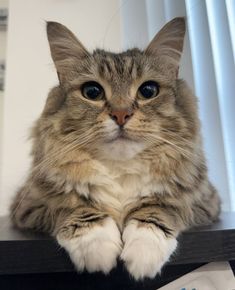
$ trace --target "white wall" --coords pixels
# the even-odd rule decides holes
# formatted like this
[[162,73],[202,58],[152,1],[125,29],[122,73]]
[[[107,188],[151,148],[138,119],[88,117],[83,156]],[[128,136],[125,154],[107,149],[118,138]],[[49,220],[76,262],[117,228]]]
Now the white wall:
[[[2,154],[1,156],[2,148],[2,144],[1,139],[2,141],[3,127],[3,104],[4,92],[2,91],[0,91],[0,177],[1,175],[1,174]],[[5,29],[1,29],[0,32],[0,61],[5,59],[6,57],[6,48],[7,32]],[[0,0],[0,8],[7,8],[8,6],[8,0]]]
[[10,0],[9,5],[9,15],[7,63],[6,90],[4,98],[4,116],[2,148],[2,155],[0,193],[0,214],[6,214],[11,198],[14,194],[17,187],[21,185],[28,169],[30,161],[29,156],[30,144],[27,140],[28,130],[32,123],[42,110],[46,96],[50,88],[57,83],[56,74],[50,56],[45,30],[45,20],[52,20],[60,22],[64,24],[72,30],[87,47],[91,49],[97,46],[107,48],[111,50],[119,50],[121,43],[119,6],[120,4],[118,0],[101,0],[97,1],[89,0],[25,0],[21,1],[17,0]]

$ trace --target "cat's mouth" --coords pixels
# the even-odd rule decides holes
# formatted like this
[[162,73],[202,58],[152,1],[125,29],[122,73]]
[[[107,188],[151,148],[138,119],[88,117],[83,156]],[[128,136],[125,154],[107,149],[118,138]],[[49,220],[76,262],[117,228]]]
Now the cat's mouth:
[[131,159],[137,154],[144,150],[145,146],[141,140],[134,135],[132,131],[129,131],[123,128],[117,128],[114,130],[106,135],[104,142],[100,148],[101,149],[100,151],[102,156],[108,159],[115,160],[127,160]]
[[122,129],[119,129],[117,133],[113,136],[110,138],[108,138],[107,142],[110,143],[117,141],[134,141],[125,130],[121,128]]

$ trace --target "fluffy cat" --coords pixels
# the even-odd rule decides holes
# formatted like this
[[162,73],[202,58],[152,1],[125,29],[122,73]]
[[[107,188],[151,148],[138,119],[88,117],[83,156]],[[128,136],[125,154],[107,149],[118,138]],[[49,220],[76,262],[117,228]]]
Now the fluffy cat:
[[24,229],[32,229],[46,232],[55,237],[60,245],[66,249],[78,271],[100,271],[107,273],[116,265],[117,259],[121,259],[129,272],[135,279],[152,278],[158,273],[177,247],[177,235],[192,226],[210,223],[217,219],[220,209],[220,202],[217,192],[208,180],[206,164],[202,150],[196,98],[183,80],[178,79],[179,64],[182,51],[185,32],[185,19],[175,18],[163,27],[144,51],[134,48],[121,53],[113,53],[98,49],[90,53],[67,28],[56,22],[47,22],[47,33],[52,57],[58,74],[59,83],[49,94],[44,110],[32,130],[33,146],[32,155],[33,159],[32,167],[27,180],[19,191],[11,207],[12,220],[17,227]]

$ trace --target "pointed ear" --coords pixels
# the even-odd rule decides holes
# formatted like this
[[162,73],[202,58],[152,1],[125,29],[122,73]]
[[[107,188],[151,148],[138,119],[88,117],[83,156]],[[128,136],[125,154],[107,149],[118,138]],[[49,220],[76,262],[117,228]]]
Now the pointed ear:
[[166,24],[156,35],[153,39],[148,46],[145,51],[146,54],[155,55],[159,57],[164,57],[169,63],[173,64],[178,73],[179,64],[183,48],[184,39],[186,27],[185,29],[185,20],[182,16],[177,18],[175,18]]
[[51,55],[57,70],[57,72],[60,83],[62,83],[71,77],[76,70],[77,63],[89,55],[89,53],[72,32],[63,25],[59,23],[55,22],[47,22],[47,35],[50,47]]

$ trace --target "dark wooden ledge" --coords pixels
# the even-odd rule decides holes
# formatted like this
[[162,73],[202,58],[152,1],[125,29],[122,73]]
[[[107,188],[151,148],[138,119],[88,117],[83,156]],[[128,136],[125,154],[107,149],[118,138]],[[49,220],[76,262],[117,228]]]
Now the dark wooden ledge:
[[45,235],[26,232],[22,232],[12,227],[8,217],[4,217],[0,218],[0,289],[15,290],[66,290],[69,288],[71,290],[134,290],[155,290],[204,264],[208,262],[225,260],[230,262],[231,267],[235,270],[235,213],[224,213],[218,222],[211,226],[207,226],[196,228],[182,234],[179,238],[179,246],[177,252],[172,258],[168,265],[164,267],[160,276],[139,282],[133,281],[121,263],[106,276],[101,273],[96,273],[90,274],[86,272],[79,274],[74,271],[74,268],[64,250],[51,238]]
[[[13,274],[40,273],[73,272],[74,268],[63,249],[51,238],[45,235],[28,232],[22,232],[14,228],[11,224],[8,217],[0,217],[0,275]],[[207,226],[196,228],[182,234],[179,238],[179,246],[177,251],[170,261],[169,265],[183,265],[187,264],[204,263],[215,261],[229,260],[230,261],[235,260],[235,213],[223,213],[219,221],[211,226]]]

